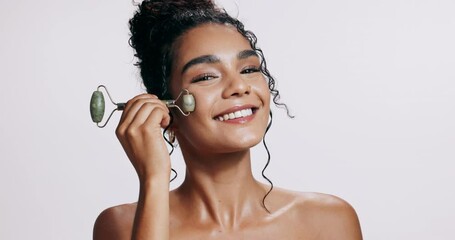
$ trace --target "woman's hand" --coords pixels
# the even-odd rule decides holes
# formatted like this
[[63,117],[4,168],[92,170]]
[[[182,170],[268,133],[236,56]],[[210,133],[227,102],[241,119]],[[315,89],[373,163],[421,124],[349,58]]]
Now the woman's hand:
[[161,129],[167,127],[170,122],[170,118],[169,111],[165,104],[160,101],[155,95],[147,94],[141,94],[128,101],[126,105],[116,131],[117,136],[127,155],[137,172],[139,179],[142,184],[155,177],[169,179],[171,166],[168,150],[165,142],[163,138]]

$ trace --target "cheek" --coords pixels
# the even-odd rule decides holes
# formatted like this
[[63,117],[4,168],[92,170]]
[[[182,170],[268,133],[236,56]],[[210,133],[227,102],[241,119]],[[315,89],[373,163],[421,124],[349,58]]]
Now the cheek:
[[261,99],[264,105],[264,107],[270,107],[271,95],[270,89],[269,89],[267,80],[266,79],[262,79],[255,87],[255,89],[258,95]]
[[213,109],[212,109],[215,102],[218,100],[217,97],[219,95],[217,90],[215,89],[211,89],[207,88],[209,89],[194,91],[193,93],[195,100],[196,106],[195,111],[195,115],[209,115],[212,113]]

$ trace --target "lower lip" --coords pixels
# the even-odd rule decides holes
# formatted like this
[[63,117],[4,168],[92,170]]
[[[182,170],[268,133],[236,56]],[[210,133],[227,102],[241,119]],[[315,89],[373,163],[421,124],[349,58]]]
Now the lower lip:
[[226,123],[241,124],[246,123],[250,121],[255,117],[255,113],[252,113],[254,114],[248,116],[234,119],[227,120],[221,121],[218,122]]

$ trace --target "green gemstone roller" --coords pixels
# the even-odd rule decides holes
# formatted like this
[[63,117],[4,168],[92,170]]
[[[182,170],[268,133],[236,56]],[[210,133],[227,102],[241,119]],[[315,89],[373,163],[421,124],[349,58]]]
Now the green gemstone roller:
[[95,123],[99,123],[102,121],[105,111],[105,102],[103,94],[101,91],[95,90],[97,91],[94,91],[91,97],[90,104],[90,112],[92,120]]

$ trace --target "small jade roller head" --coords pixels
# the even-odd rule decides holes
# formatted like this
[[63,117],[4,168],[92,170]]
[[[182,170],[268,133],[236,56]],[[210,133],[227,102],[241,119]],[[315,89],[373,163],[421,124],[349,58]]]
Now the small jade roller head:
[[193,95],[188,93],[183,95],[183,101],[182,99],[183,105],[182,107],[184,112],[188,112],[189,113],[194,111],[195,109],[195,100]]

